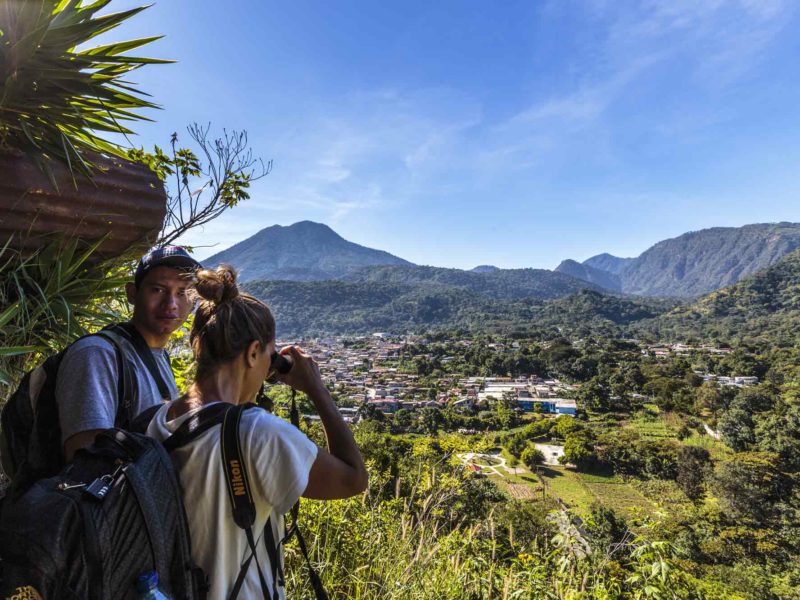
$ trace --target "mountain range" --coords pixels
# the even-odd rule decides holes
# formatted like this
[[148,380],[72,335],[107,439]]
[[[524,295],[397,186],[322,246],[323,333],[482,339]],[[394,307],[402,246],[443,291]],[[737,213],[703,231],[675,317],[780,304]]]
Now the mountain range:
[[800,247],[800,223],[779,223],[775,224],[754,224],[741,227],[718,227],[687,233],[675,238],[659,242],[635,258],[620,258],[604,253],[580,263],[565,260],[556,270],[593,283],[598,283],[607,289],[635,295],[654,296],[696,297],[732,284],[773,264],[786,255]]
[[209,265],[229,264],[237,268],[240,281],[271,279],[299,281],[315,281],[339,278],[359,268],[372,265],[411,265],[411,263],[386,252],[369,248],[347,241],[326,225],[307,221],[302,221],[289,226],[275,225],[267,228],[225,250],[210,257],[203,262]]
[[746,340],[751,343],[762,343],[767,347],[796,347],[800,337],[800,249],[789,254],[771,266],[741,280],[735,284],[712,292],[688,304],[683,304],[666,311],[651,322],[642,322],[637,329],[641,333],[649,333],[659,337],[681,338],[720,339],[730,342]]
[[501,269],[488,265],[481,265],[468,271],[417,265],[384,251],[365,247],[346,240],[326,225],[303,220],[290,226],[272,226],[203,261],[212,266],[222,263],[232,264],[239,271],[240,281],[269,280],[313,281],[337,279],[359,281],[443,284],[482,290],[498,285],[507,289],[494,293],[498,297],[525,297],[548,298],[568,294],[582,288],[599,289],[641,296],[674,297],[696,297],[729,285],[775,263],[781,258],[800,247],[800,223],[754,224],[736,228],[717,227],[689,233],[657,243],[635,258],[620,258],[606,253],[591,257],[581,263],[569,259],[562,261],[554,271],[539,269]]
[[[686,315],[702,314],[697,330],[707,331],[712,309],[694,309],[691,300],[711,291],[700,303],[728,296],[715,290],[741,281],[741,286],[727,289],[745,290],[754,273],[761,293],[765,286],[763,273],[786,273],[785,261],[800,268],[800,258],[791,253],[800,246],[800,225],[788,223],[750,225],[739,228],[711,228],[659,242],[636,258],[621,258],[605,253],[580,262],[564,260],[555,271],[540,269],[500,269],[486,265],[467,270],[415,265],[391,254],[350,243],[325,225],[305,221],[287,227],[273,226],[204,261],[209,267],[225,261],[238,269],[246,289],[269,302],[277,314],[280,334],[362,333],[379,329],[402,331],[441,327],[489,330],[529,330],[533,327],[554,327],[561,331],[573,330],[577,323],[609,327],[639,327],[644,331],[681,331]],[[744,317],[731,315],[724,335],[730,335]],[[734,305],[751,314],[738,299],[744,291],[736,291]],[[659,301],[657,297],[684,298],[680,301]]]

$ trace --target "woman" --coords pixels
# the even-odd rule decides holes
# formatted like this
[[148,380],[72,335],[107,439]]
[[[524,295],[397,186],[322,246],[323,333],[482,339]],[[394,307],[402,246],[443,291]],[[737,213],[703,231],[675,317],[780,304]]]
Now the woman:
[[[300,497],[323,499],[345,498],[359,493],[367,487],[367,473],[355,441],[322,381],[316,363],[298,347],[290,347],[281,351],[295,362],[291,370],[278,379],[313,400],[326,433],[328,450],[318,447],[294,426],[262,409],[243,411],[239,431],[239,442],[257,510],[252,532],[258,538],[270,517],[275,541],[281,539],[284,529],[283,516]],[[162,441],[169,437],[182,423],[210,404],[225,402],[235,405],[252,402],[271,370],[271,357],[275,349],[275,322],[267,306],[253,297],[238,291],[235,270],[225,265],[215,270],[198,271],[195,292],[199,300],[190,337],[197,368],[196,379],[185,395],[159,408],[148,428],[148,434]],[[179,469],[192,541],[192,557],[210,578],[209,600],[227,599],[243,564],[251,554],[245,532],[234,524],[221,457],[220,427],[216,425],[186,445],[173,450],[172,456]],[[238,597],[243,598],[263,598],[262,586],[255,561],[251,561]],[[257,558],[269,589],[273,590],[272,571],[264,540],[256,539]],[[278,596],[286,596],[281,586]]]

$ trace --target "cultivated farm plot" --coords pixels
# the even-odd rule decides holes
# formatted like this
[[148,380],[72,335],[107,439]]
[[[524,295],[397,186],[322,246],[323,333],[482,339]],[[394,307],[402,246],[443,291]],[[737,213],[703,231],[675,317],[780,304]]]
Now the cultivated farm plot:
[[569,507],[577,513],[584,514],[588,513],[595,499],[593,495],[589,492],[580,480],[576,473],[563,467],[549,467],[541,469],[542,476],[548,491],[557,497]]
[[533,500],[538,498],[541,496],[530,485],[526,484],[512,483],[508,483],[506,486],[509,494],[517,500]]
[[723,460],[730,457],[734,452],[722,442],[714,439],[710,436],[695,432],[691,436],[682,442],[686,445],[698,446],[707,449],[710,453],[713,460]]
[[658,439],[668,439],[677,437],[677,432],[669,426],[660,418],[655,419],[639,418],[635,418],[628,422],[628,426],[632,428],[645,439],[655,440]]
[[636,512],[652,513],[656,508],[655,504],[638,491],[633,485],[625,482],[620,478],[613,476],[580,473],[564,467],[550,467],[542,470],[548,487],[551,491],[578,514],[587,514],[591,509],[592,504],[597,503],[613,509],[622,516],[627,517]]
[[624,517],[628,517],[634,514],[642,512],[646,514],[654,512],[656,508],[654,504],[630,484],[621,481],[615,482],[593,482],[585,481],[584,484],[600,503],[613,509]]

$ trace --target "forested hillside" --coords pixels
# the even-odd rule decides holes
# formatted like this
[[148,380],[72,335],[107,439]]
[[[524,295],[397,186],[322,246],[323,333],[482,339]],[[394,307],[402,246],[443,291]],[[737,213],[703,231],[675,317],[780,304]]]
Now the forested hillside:
[[245,288],[271,306],[276,316],[280,336],[308,336],[332,334],[362,334],[376,331],[413,332],[442,329],[513,334],[551,331],[574,332],[603,332],[612,336],[621,336],[622,326],[644,319],[649,319],[674,306],[675,302],[626,298],[586,290],[550,301],[526,298],[520,299],[491,299],[462,288],[442,285],[416,285],[401,283],[366,283],[337,281],[315,282],[258,281],[246,283]]
[[378,266],[361,269],[344,278],[349,281],[357,281],[367,283],[395,283],[425,285],[438,285],[458,288],[486,298],[497,299],[517,299],[521,298],[544,299],[560,297],[585,289],[601,289],[599,286],[579,280],[571,276],[542,269],[502,269],[480,272],[467,271],[426,266]]
[[622,287],[620,277],[616,274],[595,268],[585,263],[582,264],[569,259],[561,262],[555,270],[557,272],[563,273],[597,285],[605,289],[613,291],[620,292]]
[[[600,333],[614,337],[629,336],[678,341],[692,339],[732,342],[744,339],[780,345],[794,344],[800,322],[800,252],[794,252],[773,266],[730,287],[714,292],[691,304],[676,301],[619,296],[587,289],[549,300],[513,296],[528,293],[525,288],[541,290],[536,279],[524,277],[525,272],[516,272],[506,281],[509,271],[499,271],[475,276],[464,271],[436,269],[429,267],[400,267],[369,269],[354,276],[368,281],[289,282],[283,281],[248,282],[247,289],[274,307],[281,335],[350,334],[383,330],[397,332],[431,329],[459,329],[467,331],[516,332],[543,332],[549,330],[587,334]],[[496,277],[497,286],[488,286],[480,277]]]
[[795,251],[774,265],[732,286],[712,293],[692,304],[677,308],[650,322],[643,322],[639,329],[661,337],[677,339],[690,337],[704,339],[718,339],[730,342],[741,340],[759,341],[765,345],[782,346],[795,344],[800,334],[800,251]]

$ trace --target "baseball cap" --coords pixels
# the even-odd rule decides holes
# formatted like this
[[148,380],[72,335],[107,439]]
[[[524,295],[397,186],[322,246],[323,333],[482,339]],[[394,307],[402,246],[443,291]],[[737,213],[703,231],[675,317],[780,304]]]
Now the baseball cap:
[[202,268],[201,264],[189,255],[185,248],[178,246],[165,246],[152,249],[140,259],[135,272],[134,281],[136,286],[138,287],[145,275],[154,268],[161,266],[166,266],[189,272]]

